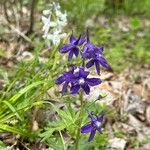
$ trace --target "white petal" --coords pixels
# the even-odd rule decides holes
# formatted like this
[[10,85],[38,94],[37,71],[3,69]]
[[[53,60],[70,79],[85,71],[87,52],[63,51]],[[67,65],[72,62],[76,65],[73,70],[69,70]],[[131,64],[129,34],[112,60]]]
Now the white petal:
[[43,10],[43,15],[49,15],[50,14],[50,10]]

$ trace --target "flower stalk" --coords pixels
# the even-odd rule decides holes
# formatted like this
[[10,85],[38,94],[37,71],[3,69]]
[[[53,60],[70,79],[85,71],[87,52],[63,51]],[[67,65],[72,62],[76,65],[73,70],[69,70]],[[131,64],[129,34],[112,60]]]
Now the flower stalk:
[[[80,149],[79,148],[80,132],[80,130],[82,122],[82,117],[81,117],[79,121],[79,124],[76,136],[75,149],[76,150]],[[83,111],[84,110],[83,97],[83,92],[81,91],[79,95],[80,105],[80,115],[78,116],[82,116]]]

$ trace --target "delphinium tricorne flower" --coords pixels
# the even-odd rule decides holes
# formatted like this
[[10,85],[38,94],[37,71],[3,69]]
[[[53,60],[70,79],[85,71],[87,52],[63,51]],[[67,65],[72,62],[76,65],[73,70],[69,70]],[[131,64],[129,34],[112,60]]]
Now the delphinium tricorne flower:
[[102,112],[99,116],[94,115],[91,111],[91,113],[88,112],[88,116],[91,120],[92,121],[88,124],[81,127],[81,133],[90,133],[90,136],[88,140],[89,142],[94,138],[96,131],[96,130],[100,133],[102,133],[101,127],[105,113],[106,112]]
[[73,34],[70,36],[70,39],[69,44],[66,44],[61,48],[59,50],[60,53],[65,53],[69,52],[68,60],[69,62],[72,58],[74,54],[76,57],[77,57],[79,53],[79,47],[77,46],[81,46],[85,41],[85,37],[82,37],[81,35],[77,38],[74,37]]
[[62,75],[56,80],[56,84],[60,84],[64,83],[63,86],[62,90],[62,94],[63,96],[66,90],[67,92],[67,87],[69,84],[69,82],[71,86],[70,90],[72,95],[73,94],[79,93],[80,88],[87,94],[91,93],[90,92],[90,86],[95,86],[101,83],[101,80],[98,78],[88,78],[89,72],[84,70],[86,69],[82,67],[79,67],[75,69],[75,67],[71,67],[69,71],[68,72],[64,72],[63,75]]
[[97,73],[99,76],[100,72],[100,65],[101,65],[106,68],[109,69],[110,67],[110,65],[108,64],[106,59],[104,58],[103,53],[104,48],[102,47],[98,47],[91,43],[89,37],[89,33],[88,30],[86,36],[87,40],[83,50],[82,55],[83,59],[89,59],[88,63],[86,65],[87,68],[89,68],[95,64]]
[[[90,39],[89,38],[89,33],[87,30],[86,36],[81,36],[81,35],[77,38],[74,37],[73,32],[71,35],[69,41],[69,43],[62,46],[59,50],[60,53],[69,53],[68,57],[68,61],[72,61],[73,57],[74,54],[77,58],[80,53],[82,61],[82,62],[81,66],[72,66],[68,72],[65,71],[63,74],[56,79],[56,84],[63,84],[63,87],[61,92],[63,96],[68,89],[71,94],[79,94],[80,96],[81,109],[80,112],[82,116],[83,110],[86,108],[82,108],[86,105],[83,105],[83,92],[88,95],[90,92],[90,87],[99,85],[101,82],[100,78],[96,78],[90,77],[90,73],[87,69],[94,65],[96,66],[96,71],[99,76],[100,72],[100,66],[102,66],[106,68],[110,68],[110,67],[103,55],[103,52],[104,48],[102,47],[98,47],[91,43]],[[78,145],[80,136],[80,132],[82,133],[86,133],[90,132],[91,133],[88,141],[91,141],[94,137],[96,130],[102,133],[101,128],[102,120],[103,122],[104,113],[97,117],[93,113],[89,113],[88,115],[91,119],[91,123],[82,127],[81,128],[82,121],[81,119],[79,125],[80,127],[77,133],[76,140],[75,149],[78,149]]]

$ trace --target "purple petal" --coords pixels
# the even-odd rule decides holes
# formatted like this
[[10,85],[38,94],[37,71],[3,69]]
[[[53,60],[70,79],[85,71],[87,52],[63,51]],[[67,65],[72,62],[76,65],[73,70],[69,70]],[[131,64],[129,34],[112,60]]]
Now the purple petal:
[[99,51],[102,52],[104,51],[104,47],[99,47]]
[[91,58],[95,59],[96,57],[95,56],[94,45],[90,44],[92,43],[87,43],[84,48],[82,55],[83,58],[91,59]]
[[73,73],[76,68],[75,66],[71,66],[69,70],[69,72]]
[[77,57],[79,53],[79,49],[75,47],[73,50],[73,52],[75,55]]
[[87,125],[82,126],[80,130],[81,133],[87,133],[92,131],[92,125],[91,124],[87,124]]
[[57,84],[61,84],[65,81],[65,77],[63,75],[57,78],[55,83]]
[[96,128],[97,131],[98,129],[99,133],[103,134],[102,133],[102,132],[101,128]]
[[94,53],[93,49],[93,45],[90,43],[86,43],[83,49],[82,56],[84,58],[89,58],[87,59],[93,58],[93,53]]
[[78,93],[79,89],[80,89],[80,85],[78,84],[74,85],[73,85],[70,90],[71,90],[71,94],[75,94]]
[[98,117],[97,118],[98,121],[101,122],[103,121],[105,114],[105,112],[101,112],[103,113]]
[[92,141],[95,135],[96,131],[96,129],[93,129],[91,132],[90,136],[88,140],[88,142]]
[[62,89],[62,95],[64,95],[64,94],[67,90],[68,82],[65,82]]
[[60,53],[67,53],[68,52],[75,47],[75,46],[71,44],[67,44],[65,45],[61,48],[59,50]]
[[87,83],[91,86],[95,86],[100,84],[101,82],[101,80],[97,78],[89,78],[85,80],[87,81]]
[[68,61],[72,61],[71,60],[73,56],[73,51],[72,50],[69,52]]
[[[91,43],[88,43],[84,46],[86,47],[88,52],[90,53],[94,53],[95,45]],[[85,48],[85,50],[86,50],[86,49]]]
[[83,50],[82,49],[83,53],[86,53],[88,49],[88,45],[87,47],[88,44],[89,43],[85,44]]
[[90,86],[89,88],[88,84],[84,83],[85,84],[81,85],[82,89],[84,90],[86,94],[89,94],[90,92]]
[[68,58],[68,62],[69,61],[72,59],[73,55],[73,51],[70,51]]
[[104,48],[102,47],[95,47],[94,49],[95,53],[99,54],[97,55],[101,54],[102,55]]
[[85,37],[80,37],[80,38],[77,45],[80,46],[85,42]]
[[74,45],[78,45],[78,43],[81,37],[81,34],[78,39],[74,42]]
[[110,67],[107,62],[107,61],[104,57],[100,57],[100,62],[102,66],[106,68],[110,68]]
[[76,38],[72,35],[74,34],[71,34],[70,39],[70,43],[73,44],[76,40]]
[[96,70],[98,75],[100,75],[100,65],[98,61],[95,61]]
[[74,75],[70,72],[66,74],[65,79],[67,82],[72,82],[76,81],[76,79]]
[[91,59],[89,58],[91,58],[89,53],[85,52],[82,52],[82,57],[85,58]]
[[89,61],[86,65],[87,68],[89,68],[94,65],[94,61],[95,62],[93,59]]
[[89,72],[84,70],[84,68],[80,68],[79,71],[79,75],[84,78],[86,78],[89,74]]

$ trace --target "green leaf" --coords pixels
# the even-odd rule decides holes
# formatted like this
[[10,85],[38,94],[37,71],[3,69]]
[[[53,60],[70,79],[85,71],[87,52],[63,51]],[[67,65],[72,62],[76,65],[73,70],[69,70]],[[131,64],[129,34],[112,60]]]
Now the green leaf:
[[8,150],[8,149],[5,144],[1,141],[0,142],[0,149],[3,150]]
[[[38,102],[33,102],[32,104],[22,107],[18,109],[17,108],[17,112],[19,112],[23,110],[25,111],[33,107],[33,106],[37,106],[42,104],[46,102],[44,101],[36,101]],[[2,117],[2,114],[0,117],[0,121],[1,123],[6,121],[15,116],[13,115],[16,115],[16,112],[11,113],[6,115],[5,113]]]
[[46,140],[46,139],[50,138],[50,137],[55,130],[55,128],[47,128],[45,132],[44,132],[39,135],[42,139],[42,141]]
[[40,85],[40,84],[44,84],[46,82],[42,81],[38,81],[38,82],[33,83],[26,87],[22,89],[9,100],[10,101],[14,102],[25,93],[31,89]]
[[16,115],[18,119],[22,121],[22,120],[16,109],[7,101],[1,101],[6,104],[13,113],[15,113],[15,115]]
[[10,126],[5,124],[0,124],[0,129],[5,131],[10,132],[24,136],[31,137],[33,136],[28,132],[26,132],[20,129],[13,127]]
[[50,102],[48,102],[50,105],[51,103],[51,105],[54,109],[59,115],[62,119],[66,126],[67,127],[69,127],[71,125],[77,126],[76,125],[75,123],[79,116],[79,113],[75,114],[74,112],[74,114],[69,111],[71,110],[68,109],[64,111],[59,109],[54,105]]
[[55,150],[64,150],[63,144],[61,138],[60,137],[56,137],[54,138],[48,139],[47,142],[49,147]]

